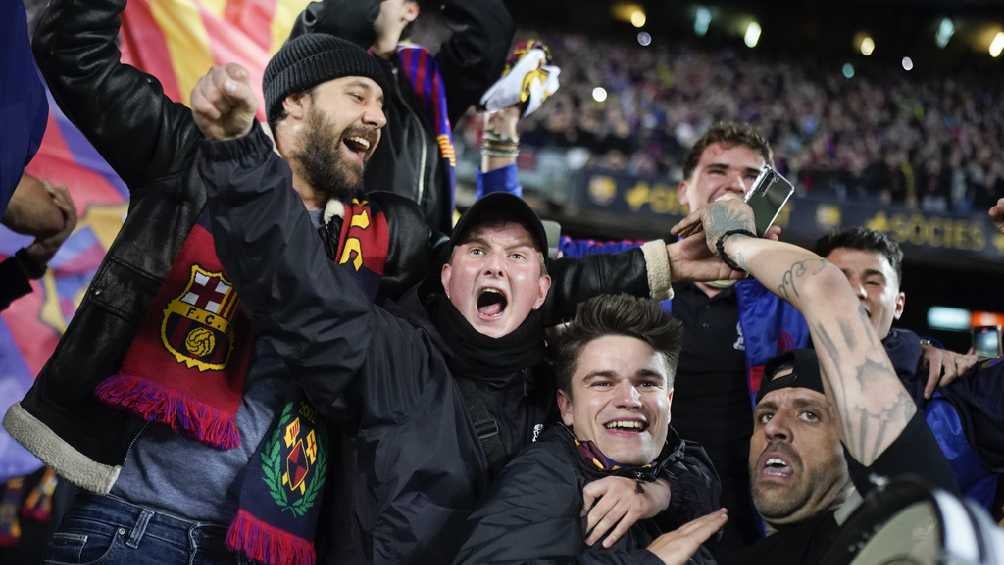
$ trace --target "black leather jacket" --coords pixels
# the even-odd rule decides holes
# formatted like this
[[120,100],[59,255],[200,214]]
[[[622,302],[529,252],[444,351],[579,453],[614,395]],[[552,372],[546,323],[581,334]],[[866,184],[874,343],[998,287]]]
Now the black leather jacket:
[[[388,120],[381,140],[365,173],[366,191],[390,191],[407,197],[419,203],[431,227],[445,233],[452,227],[452,188],[436,139],[436,127],[432,117],[415,95],[394,58],[382,62],[392,78],[392,92],[385,93],[384,111]],[[445,0],[439,8],[450,33],[436,53],[436,60],[443,78],[450,124],[454,124],[500,76],[515,30],[514,23],[502,0]],[[374,22],[379,12],[379,0],[327,0],[312,3],[301,13],[292,35],[305,32],[323,32],[349,39],[368,49],[374,38]]]
[[[15,439],[70,481],[93,492],[108,493],[115,482],[128,449],[145,424],[140,419],[102,405],[93,396],[94,387],[118,370],[132,339],[166,277],[181,245],[207,202],[207,191],[193,164],[202,135],[193,122],[190,109],[167,98],[158,79],[121,62],[116,42],[125,0],[52,0],[40,19],[33,45],[36,60],[57,103],[130,188],[130,202],[124,225],[99,268],[62,339],[25,398],[6,413],[3,424]],[[570,316],[577,301],[595,294],[616,291],[660,295],[666,288],[649,288],[650,271],[642,252],[635,251],[617,256],[597,257],[582,261],[562,261],[549,266],[555,288],[546,306],[552,319]],[[386,271],[401,275],[388,281],[395,288],[404,289],[430,266],[413,244],[430,240],[428,226],[396,223],[387,212],[394,233]]]

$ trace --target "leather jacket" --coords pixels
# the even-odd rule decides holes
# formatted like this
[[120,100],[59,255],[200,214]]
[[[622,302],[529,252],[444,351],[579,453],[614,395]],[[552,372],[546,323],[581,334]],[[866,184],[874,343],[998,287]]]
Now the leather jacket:
[[[389,77],[392,91],[385,93],[384,110],[387,120],[381,140],[365,173],[366,191],[394,191],[419,203],[431,227],[447,234],[452,226],[453,184],[440,153],[434,120],[413,91],[399,66],[396,57],[381,60]],[[427,46],[435,52],[435,59],[443,78],[450,124],[454,125],[469,108],[477,103],[484,91],[500,77],[515,30],[514,23],[502,0],[447,0],[438,7],[450,33],[440,46]],[[379,13],[379,0],[327,0],[323,2],[311,2],[298,18],[291,36],[307,32],[329,33],[355,42],[368,49],[374,40],[374,22]]]
[[[99,403],[92,394],[97,385],[120,368],[121,362],[186,237],[207,202],[207,190],[198,175],[194,161],[203,136],[194,123],[190,109],[167,98],[158,79],[122,62],[116,43],[125,0],[52,0],[40,19],[33,45],[36,61],[57,103],[123,180],[131,193],[127,215],[117,238],[108,251],[62,339],[23,400],[9,408],[3,426],[19,442],[70,481],[93,492],[108,493],[115,482],[128,449],[146,424],[141,419]],[[562,260],[548,267],[555,282],[546,306],[549,320],[572,316],[576,303],[597,293],[621,291],[660,297],[668,290],[668,274],[653,265],[667,263],[664,243],[656,241],[645,250],[581,261]],[[387,217],[395,232],[388,257],[389,289],[405,289],[432,265],[414,243],[430,241],[427,225],[395,225],[391,210]]]

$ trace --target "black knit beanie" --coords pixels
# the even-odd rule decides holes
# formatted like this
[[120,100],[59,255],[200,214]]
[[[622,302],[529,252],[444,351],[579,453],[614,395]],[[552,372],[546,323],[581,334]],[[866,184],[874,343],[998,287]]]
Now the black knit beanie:
[[263,85],[268,122],[274,124],[284,98],[290,94],[304,91],[329,80],[349,76],[371,77],[385,92],[387,88],[386,73],[377,58],[355,44],[326,34],[308,33],[287,41],[269,62],[264,72]]

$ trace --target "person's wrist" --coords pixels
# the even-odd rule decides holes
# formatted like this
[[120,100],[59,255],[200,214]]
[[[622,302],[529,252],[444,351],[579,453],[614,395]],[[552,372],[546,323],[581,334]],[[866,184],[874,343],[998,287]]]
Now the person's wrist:
[[745,270],[730,257],[729,250],[725,248],[731,241],[735,241],[743,236],[752,238],[756,237],[754,233],[744,228],[728,230],[720,236],[716,243],[717,254],[728,266],[734,270],[740,271]]
[[21,248],[15,255],[17,263],[26,277],[33,280],[42,278],[47,270],[47,262],[33,256],[29,253],[27,248]]

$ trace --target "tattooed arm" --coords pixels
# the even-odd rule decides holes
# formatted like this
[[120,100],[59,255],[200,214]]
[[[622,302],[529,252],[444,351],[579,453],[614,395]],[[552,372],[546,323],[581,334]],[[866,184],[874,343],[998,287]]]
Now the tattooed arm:
[[[788,244],[735,234],[725,240],[724,250],[729,257],[768,288],[800,310],[807,320],[819,359],[827,394],[838,414],[843,442],[851,456],[864,465],[871,465],[900,434],[917,409],[897,377],[876,332],[846,279],[839,269],[810,251]],[[702,220],[709,248],[716,253],[718,239],[730,230],[753,228],[753,211],[739,200],[726,199],[713,203],[706,209]]]

